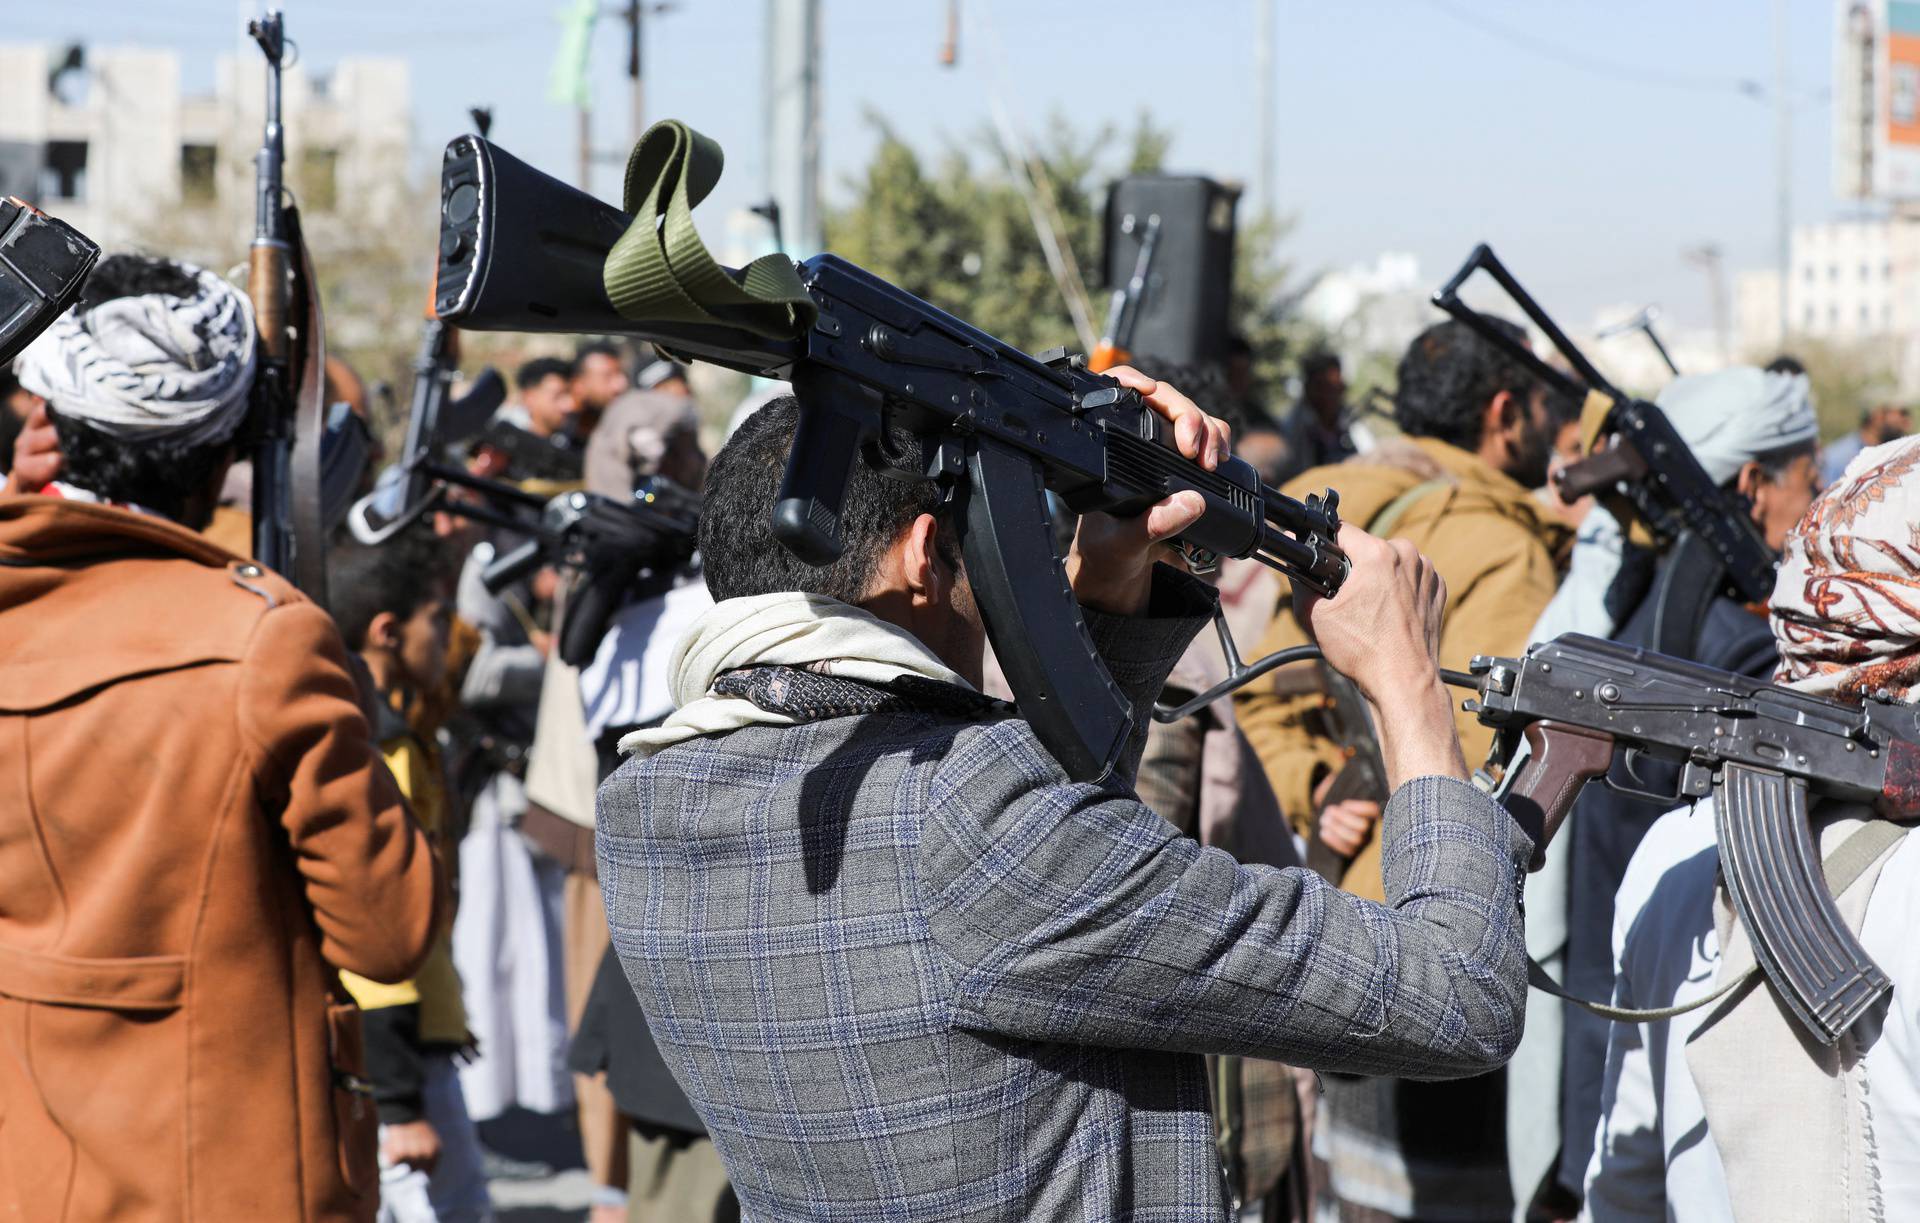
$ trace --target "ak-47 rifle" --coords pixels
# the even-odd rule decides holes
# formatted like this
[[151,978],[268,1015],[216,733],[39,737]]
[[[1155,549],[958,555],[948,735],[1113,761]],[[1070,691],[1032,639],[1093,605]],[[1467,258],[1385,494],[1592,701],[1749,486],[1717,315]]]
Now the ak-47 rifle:
[[[1265,487],[1248,464],[1228,457],[1212,472],[1180,455],[1165,421],[1130,391],[1059,350],[1031,357],[830,253],[799,264],[771,255],[739,270],[721,268],[701,244],[689,212],[718,179],[719,147],[676,122],[650,128],[628,165],[625,212],[537,171],[482,138],[459,136],[444,154],[437,315],[466,329],[631,334],[678,355],[791,382],[802,414],[774,514],[773,534],[801,560],[825,565],[841,552],[840,511],[853,463],[863,461],[903,478],[933,480],[954,498],[967,571],[997,655],[1026,719],[1071,776],[1089,780],[1108,775],[1135,726],[1134,711],[1091,645],[1049,526],[1046,493],[1053,490],[1075,512],[1137,513],[1177,490],[1197,490],[1209,508],[1181,541],[1195,553],[1255,557],[1323,595],[1336,593],[1347,572],[1333,494],[1301,503]],[[920,438],[925,467],[881,451],[886,426],[904,427]],[[1284,658],[1242,667],[1231,653],[1233,682],[1245,683]]]
[[1891,984],[1842,920],[1828,891],[1809,818],[1811,799],[1828,798],[1873,804],[1880,815],[1903,821],[1920,817],[1920,708],[1875,697],[1856,707],[1612,642],[1572,634],[1531,646],[1522,658],[1475,658],[1470,676],[1446,675],[1479,691],[1467,707],[1497,732],[1490,760],[1510,761],[1523,741],[1529,758],[1504,780],[1502,800],[1539,845],[1535,867],[1584,783],[1596,778],[1619,790],[1607,773],[1616,748],[1680,765],[1677,790],[1669,795],[1632,794],[1671,806],[1713,795],[1721,871],[1762,970],[1810,1033],[1830,1046]]
[[26,345],[67,309],[78,296],[99,254],[99,247],[73,227],[14,197],[0,198],[0,367],[6,366]]
[[1132,213],[1122,221],[1122,232],[1131,234],[1136,226],[1144,226],[1134,268],[1127,284],[1113,291],[1103,333],[1087,363],[1088,370],[1099,373],[1132,360],[1131,346],[1141,307],[1149,282],[1157,248],[1161,219],[1158,214],[1150,214],[1143,223]]
[[[263,143],[256,156],[255,235],[249,252],[248,289],[259,334],[260,362],[254,385],[252,522],[254,559],[283,575],[314,600],[325,606],[328,517],[326,468],[325,361],[322,314],[312,266],[303,241],[298,209],[287,197],[283,178],[284,148],[281,106],[281,72],[287,46],[280,9],[271,9],[262,20],[249,22],[248,32],[265,56],[267,89]],[[348,467],[355,480],[361,464],[334,459],[334,487],[354,483],[340,474]],[[357,435],[344,419],[336,436],[349,446]]]
[[[1691,532],[1724,569],[1724,584],[1746,602],[1764,602],[1772,592],[1776,561],[1751,518],[1744,499],[1714,483],[1662,411],[1653,404],[1624,395],[1604,378],[1483,242],[1432,299],[1435,304],[1535,374],[1553,390],[1583,404],[1581,419],[1585,458],[1560,470],[1554,477],[1562,498],[1571,502],[1590,493],[1597,495],[1638,543],[1671,542]],[[1485,270],[1571,365],[1574,376],[1560,371],[1459,299],[1459,289],[1475,272]]]

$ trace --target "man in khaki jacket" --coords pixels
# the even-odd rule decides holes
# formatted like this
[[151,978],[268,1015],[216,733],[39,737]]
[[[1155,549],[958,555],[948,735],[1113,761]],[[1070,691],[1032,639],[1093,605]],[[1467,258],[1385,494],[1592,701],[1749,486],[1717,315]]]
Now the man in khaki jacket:
[[338,982],[341,968],[384,982],[407,978],[423,961],[443,913],[443,895],[433,854],[373,747],[339,636],[327,615],[282,580],[200,537],[231,458],[254,367],[254,330],[245,299],[211,273],[125,256],[102,261],[81,302],[20,357],[21,380],[47,399],[65,468],[35,496],[0,497],[0,978],[0,1217],[36,1220],[371,1220],[377,1204],[374,1117],[360,1062],[360,1017]]
[[[1555,429],[1542,383],[1457,322],[1433,325],[1415,339],[1399,365],[1396,412],[1404,436],[1342,463],[1307,471],[1285,487],[1293,495],[1334,487],[1343,518],[1378,535],[1407,539],[1432,561],[1448,590],[1439,654],[1440,665],[1463,670],[1474,653],[1516,655],[1557,585],[1555,557],[1567,528],[1546,516],[1531,492],[1545,485]],[[1366,1207],[1370,1217],[1505,1221],[1513,1211],[1505,1155],[1503,1071],[1449,1084],[1329,1077],[1313,1145],[1320,1185],[1346,1209]],[[1282,670],[1237,694],[1239,719],[1294,827],[1352,861],[1340,882],[1348,890],[1375,900],[1383,899],[1378,802],[1357,797],[1321,809],[1320,794],[1345,761],[1324,720],[1329,703],[1316,664]],[[1285,595],[1258,654],[1305,642]],[[1470,714],[1457,717],[1461,743],[1470,765],[1484,758],[1491,736]]]
[[[1344,463],[1308,470],[1285,486],[1289,494],[1338,490],[1341,517],[1382,536],[1408,539],[1432,560],[1450,591],[1441,647],[1442,666],[1463,669],[1474,654],[1517,654],[1559,582],[1555,557],[1567,538],[1566,528],[1543,513],[1531,490],[1544,487],[1554,431],[1543,384],[1456,322],[1433,325],[1414,340],[1399,367],[1396,418],[1404,434]],[[1284,668],[1236,694],[1236,713],[1289,819],[1304,837],[1324,828],[1329,844],[1353,860],[1342,886],[1374,900],[1382,898],[1378,848],[1371,835],[1379,804],[1354,799],[1323,815],[1315,797],[1346,759],[1321,720],[1327,701],[1316,663]],[[1255,656],[1306,642],[1290,610],[1291,588],[1283,588],[1276,614]],[[1492,737],[1471,714],[1459,714],[1458,729],[1468,762],[1478,765]]]

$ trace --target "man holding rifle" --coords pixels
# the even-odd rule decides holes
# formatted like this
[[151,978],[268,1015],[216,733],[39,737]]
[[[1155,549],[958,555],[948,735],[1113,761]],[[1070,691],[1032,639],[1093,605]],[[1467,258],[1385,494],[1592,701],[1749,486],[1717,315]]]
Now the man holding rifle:
[[[1596,1220],[1845,1220],[1900,1217],[1920,1195],[1920,1035],[1909,991],[1919,982],[1920,842],[1864,806],[1825,798],[1811,808],[1828,883],[1843,921],[1894,985],[1890,1000],[1882,997],[1832,1045],[1809,1038],[1773,985],[1744,979],[1755,960],[1753,936],[1728,903],[1712,798],[1662,816],[1646,835],[1627,870],[1614,918],[1615,1006],[1683,1009],[1612,1024],[1596,1149],[1587,1176],[1587,1213]],[[1920,624],[1912,595],[1919,562],[1912,526],[1920,517],[1920,440],[1908,439],[1861,452],[1790,536],[1771,603],[1772,631],[1782,659],[1776,680],[1804,693],[1857,705],[1873,695],[1911,704],[1920,692]]]
[[[1806,376],[1744,366],[1673,379],[1655,400],[1709,478],[1724,489],[1730,511],[1750,517],[1775,557],[1814,497],[1818,427]],[[1669,547],[1654,567],[1644,550],[1615,577],[1608,603],[1626,609],[1612,639],[1754,678],[1770,678],[1779,660],[1764,604],[1750,604],[1727,592],[1724,571],[1690,536]],[[1613,981],[1612,933],[1614,897],[1639,840],[1667,806],[1593,784],[1581,794],[1562,840],[1567,884],[1564,986],[1584,997],[1605,997]],[[1609,1024],[1598,1016],[1570,1007],[1565,1012],[1562,1142],[1558,1181],[1577,1197],[1591,1153]],[[1620,786],[1654,794],[1671,793],[1680,769],[1665,762],[1615,762],[1611,779]],[[1544,641],[1560,630],[1544,623],[1552,609],[1532,638]],[[1614,523],[1609,510],[1595,507],[1600,526]],[[1617,546],[1622,542],[1617,525],[1610,531]],[[1534,936],[1543,933],[1537,907]]]
[[[631,757],[600,791],[598,849],[614,942],[664,1053],[714,1138],[748,1218],[1225,1219],[1200,1053],[1237,1053],[1320,1067],[1424,1077],[1478,1073],[1501,1063],[1518,1040],[1524,985],[1517,889],[1531,843],[1465,776],[1448,697],[1435,672],[1444,584],[1412,547],[1343,531],[1353,570],[1338,597],[1299,608],[1329,660],[1381,708],[1385,766],[1395,790],[1382,822],[1389,908],[1337,892],[1308,872],[1245,866],[1180,836],[1116,780],[1073,784],[1024,720],[977,692],[985,633],[937,491],[856,465],[842,508],[843,554],[819,569],[783,550],[768,527],[799,410],[786,398],[750,417],[713,463],[700,530],[707,580],[719,602],[690,632],[673,662],[678,713],[621,744]],[[1202,511],[1199,495],[1185,491],[1130,520],[1085,516],[1068,567],[1088,627],[1114,677],[1142,711],[1211,607],[1212,591],[1157,560]],[[1210,469],[1226,451],[1225,429],[1171,388],[1123,368],[1114,374],[1174,424],[1181,453]]]

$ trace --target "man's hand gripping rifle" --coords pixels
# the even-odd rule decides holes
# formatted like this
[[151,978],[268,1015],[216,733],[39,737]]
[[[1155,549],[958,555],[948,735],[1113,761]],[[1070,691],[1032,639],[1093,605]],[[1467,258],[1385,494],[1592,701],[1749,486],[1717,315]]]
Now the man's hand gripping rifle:
[[1526,742],[1529,756],[1503,783],[1502,800],[1540,846],[1535,865],[1586,781],[1606,777],[1617,746],[1626,749],[1629,769],[1636,757],[1661,758],[1682,766],[1677,791],[1670,795],[1637,795],[1672,805],[1713,795],[1721,866],[1730,895],[1765,975],[1812,1034],[1829,1046],[1892,985],[1843,922],[1825,882],[1809,815],[1812,798],[1829,798],[1870,804],[1885,818],[1920,819],[1920,709],[1873,698],[1859,708],[1624,645],[1573,634],[1531,646],[1523,658],[1476,658],[1469,678],[1480,694],[1467,707],[1498,732],[1490,759],[1505,762]]
[[[1457,273],[1433,297],[1432,302],[1532,372],[1556,392],[1583,404],[1581,419],[1585,458],[1555,473],[1556,486],[1567,502],[1595,493],[1638,544],[1695,539],[1705,555],[1724,570],[1724,584],[1746,602],[1765,602],[1772,590],[1776,561],[1740,499],[1714,483],[1658,406],[1627,396],[1610,384],[1506,269],[1488,245],[1480,244]],[[1572,376],[1555,368],[1462,301],[1458,291],[1478,271],[1485,271],[1548,339],[1575,372]]]
[[[712,189],[722,166],[719,146],[678,123],[664,122],[649,130],[628,164],[624,212],[536,171],[483,139],[463,135],[448,147],[443,164],[442,227],[436,310],[441,319],[473,329],[617,333],[640,336],[678,355],[791,382],[803,410],[772,526],[778,539],[804,561],[823,565],[840,553],[840,509],[854,461],[865,461],[905,478],[936,480],[953,495],[969,578],[996,652],[1025,716],[1072,777],[1091,780],[1108,774],[1131,734],[1135,714],[1092,647],[1048,525],[1047,490],[1076,512],[1137,513],[1180,489],[1200,492],[1208,510],[1181,540],[1192,556],[1256,557],[1322,595],[1336,592],[1346,573],[1334,497],[1297,502],[1265,487],[1247,464],[1228,457],[1210,472],[1179,454],[1165,421],[1112,379],[1088,372],[1062,349],[1031,357],[830,253],[797,265],[776,254],[736,271],[715,263],[693,227],[689,210]],[[923,464],[881,451],[885,428],[904,425],[922,440]],[[1240,683],[1256,672],[1236,666]]]

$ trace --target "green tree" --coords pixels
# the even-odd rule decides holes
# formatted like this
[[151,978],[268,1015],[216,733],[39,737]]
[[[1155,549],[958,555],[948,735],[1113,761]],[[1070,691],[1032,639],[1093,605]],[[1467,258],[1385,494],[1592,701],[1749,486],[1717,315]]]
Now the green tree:
[[[825,215],[826,247],[1024,350],[1079,344],[1069,311],[1051,270],[1019,182],[1023,166],[992,130],[947,145],[928,158],[912,148],[879,115],[868,116],[880,139],[866,170],[847,180],[848,201]],[[1086,134],[1056,117],[1032,143],[1026,169],[1051,204],[1060,240],[1087,283],[1093,327],[1104,321],[1107,297],[1099,282],[1104,201],[1111,181],[1121,175],[1162,172],[1172,146],[1172,136],[1143,112],[1125,135],[1108,125]],[[1233,324],[1254,346],[1256,378],[1268,387],[1280,388],[1314,338],[1293,313],[1292,268],[1278,254],[1291,223],[1284,218],[1242,216],[1237,244]]]

